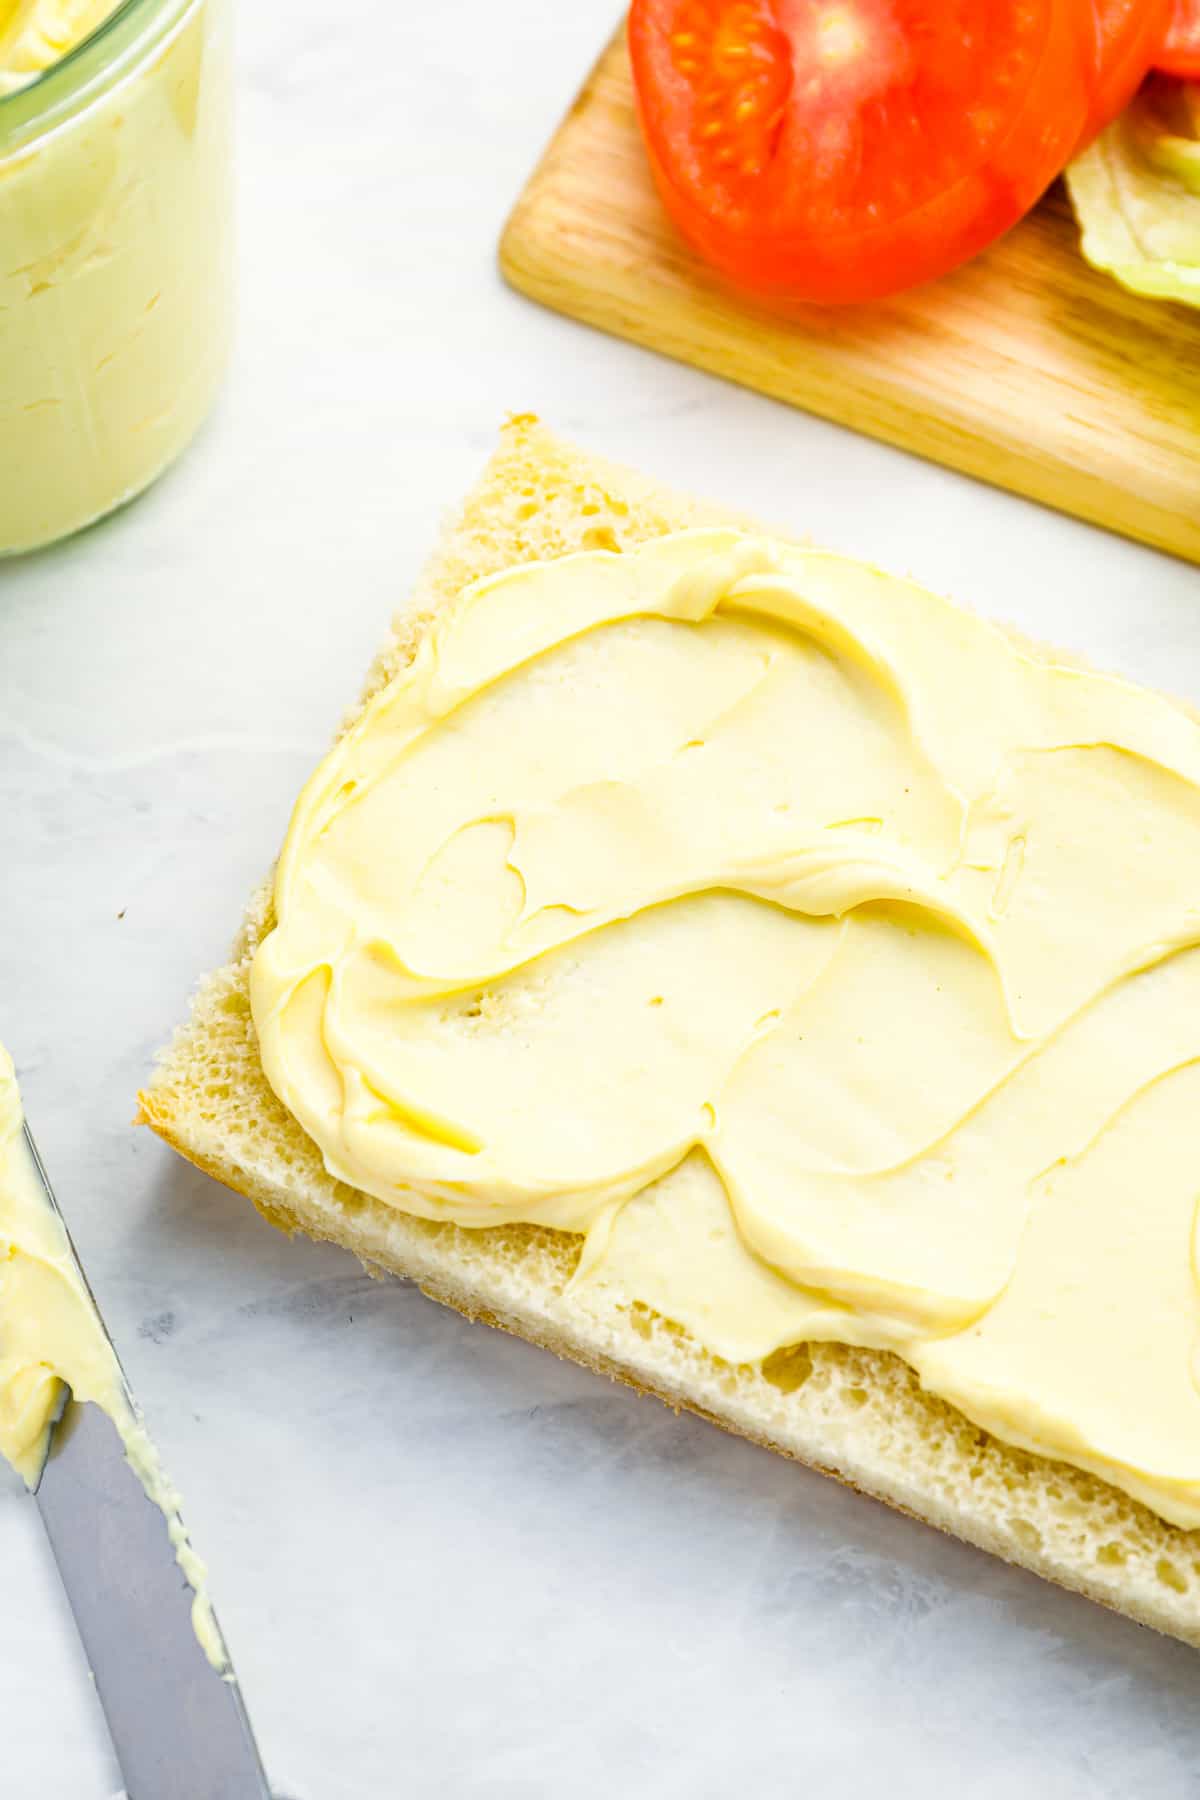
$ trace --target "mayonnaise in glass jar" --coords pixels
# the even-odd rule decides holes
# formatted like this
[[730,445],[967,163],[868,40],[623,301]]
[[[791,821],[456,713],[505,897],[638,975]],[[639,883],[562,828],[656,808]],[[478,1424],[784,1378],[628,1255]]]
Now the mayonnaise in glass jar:
[[230,0],[0,0],[0,554],[36,548],[85,526],[144,489],[185,448],[209,409],[227,356],[232,297]]

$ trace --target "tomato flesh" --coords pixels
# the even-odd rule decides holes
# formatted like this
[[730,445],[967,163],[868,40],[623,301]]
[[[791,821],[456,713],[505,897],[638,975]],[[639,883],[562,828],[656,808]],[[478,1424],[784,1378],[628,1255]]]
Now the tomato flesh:
[[1164,72],[1188,79],[1200,79],[1200,0],[1175,0],[1164,42],[1154,60],[1154,66]]
[[1058,173],[1086,130],[1096,92],[1095,14],[1088,0],[750,0],[632,0],[629,39],[641,122],[653,170],[668,208],[683,236],[734,284],[779,299],[838,303],[878,297],[939,275],[972,255],[1018,219]]
[[1096,73],[1088,123],[1080,147],[1125,109],[1155,61],[1171,19],[1174,0],[1096,0]]

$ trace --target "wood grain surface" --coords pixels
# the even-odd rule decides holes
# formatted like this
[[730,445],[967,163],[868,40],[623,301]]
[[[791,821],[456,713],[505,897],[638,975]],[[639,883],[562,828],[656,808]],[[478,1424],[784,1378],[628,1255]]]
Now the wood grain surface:
[[638,134],[623,31],[605,50],[507,221],[500,248],[501,269],[514,286],[552,308],[889,442],[1200,563],[1200,311],[1139,299],[1084,263],[1068,202],[1059,187],[993,249],[949,277],[886,302],[778,318],[725,291],[677,238],[655,193]]

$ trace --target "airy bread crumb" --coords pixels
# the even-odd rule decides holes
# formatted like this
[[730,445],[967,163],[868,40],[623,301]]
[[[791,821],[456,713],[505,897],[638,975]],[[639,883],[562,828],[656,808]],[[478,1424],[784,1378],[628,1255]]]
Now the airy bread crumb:
[[[205,980],[140,1100],[139,1118],[199,1168],[248,1197],[273,1225],[342,1244],[370,1267],[410,1278],[436,1299],[795,1458],[961,1538],[1185,1641],[1200,1645],[1200,1534],[1177,1529],[1093,1475],[1009,1448],[921,1389],[908,1367],[893,1355],[824,1344],[797,1346],[757,1366],[727,1364],[704,1350],[686,1331],[639,1304],[585,1314],[564,1298],[579,1240],[546,1229],[520,1226],[470,1231],[411,1218],[330,1178],[313,1143],[275,1097],[262,1072],[249,1008],[248,981],[252,951],[273,921],[268,884],[254,895],[228,965]],[[359,707],[410,659],[429,620],[470,581],[518,562],[589,548],[628,549],[656,535],[698,523],[747,522],[564,445],[527,415],[509,421],[499,448],[433,558],[370,670]]]

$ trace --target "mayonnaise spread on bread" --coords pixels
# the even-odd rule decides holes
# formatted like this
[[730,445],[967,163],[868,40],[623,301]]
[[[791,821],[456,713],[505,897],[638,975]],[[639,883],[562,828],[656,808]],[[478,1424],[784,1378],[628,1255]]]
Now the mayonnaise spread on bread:
[[27,550],[79,529],[146,487],[191,439],[211,404],[226,359],[231,309],[230,64],[227,0],[148,0],[114,17],[116,0],[0,0],[0,553]]
[[808,1338],[894,1349],[929,1388],[1006,1441],[1096,1472],[1181,1526],[1200,1527],[1199,1301],[1195,1238],[1200,1156],[1200,724],[1164,697],[1036,654],[944,599],[850,561],[716,528],[671,534],[627,555],[600,551],[518,568],[468,587],[321,765],[298,801],[276,876],[274,928],[257,949],[250,987],[265,1074],[339,1179],[407,1212],[472,1228],[523,1220],[586,1235],[571,1294],[581,1308],[642,1303],[684,1326],[721,1358],[752,1362]]
[[164,1473],[156,1450],[132,1402],[116,1356],[82,1276],[61,1218],[48,1202],[24,1133],[21,1100],[11,1058],[0,1044],[0,1453],[33,1488],[39,1481],[51,1432],[69,1393],[77,1403],[95,1403],[109,1416],[123,1443],[127,1459],[152,1502],[162,1510],[181,1571],[193,1590],[192,1622],[202,1648],[215,1668],[224,1669],[228,1659],[208,1595],[206,1568],[189,1543],[179,1510],[179,1496]]

